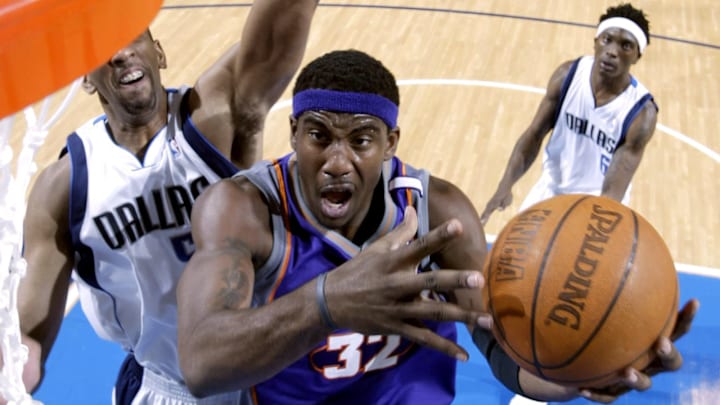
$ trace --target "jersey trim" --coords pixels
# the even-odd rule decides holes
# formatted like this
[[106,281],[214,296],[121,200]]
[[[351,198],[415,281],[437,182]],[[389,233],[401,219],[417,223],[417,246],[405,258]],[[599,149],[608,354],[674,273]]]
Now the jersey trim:
[[182,102],[180,114],[182,118],[182,131],[188,143],[203,161],[218,175],[223,178],[230,177],[238,171],[238,168],[229,160],[213,145],[208,140],[195,126],[188,111],[187,106],[189,95],[193,90],[189,90],[184,94]]
[[[280,267],[280,271],[271,290],[271,292],[267,298],[268,303],[273,301],[289,267],[290,261],[290,256],[292,249],[292,235],[289,216],[289,197],[286,193],[285,180],[281,163],[278,159],[273,162],[273,167],[278,184],[277,190],[282,203],[283,210],[282,215],[283,222],[285,226],[285,242],[283,258]],[[260,188],[256,183],[256,187]]]
[[575,60],[572,64],[568,73],[564,80],[561,88],[561,92],[560,99],[556,107],[553,123],[553,127],[555,126],[559,118],[560,113],[562,109],[563,104],[571,83],[575,74],[580,61],[583,58],[581,57]]
[[81,242],[80,234],[86,209],[87,200],[88,178],[86,156],[82,141],[75,131],[68,137],[67,144],[67,148],[71,162],[70,190],[69,205],[69,222],[71,234],[71,238],[75,249],[79,254],[76,266],[76,272],[86,283],[95,288],[102,290],[97,280],[94,267],[94,256],[91,248]]
[[654,102],[653,96],[649,93],[647,93],[639,100],[636,103],[628,113],[623,123],[620,137],[614,150],[613,149],[613,154],[619,146],[623,144],[626,138],[627,133],[632,123],[640,112],[644,106],[647,101]]

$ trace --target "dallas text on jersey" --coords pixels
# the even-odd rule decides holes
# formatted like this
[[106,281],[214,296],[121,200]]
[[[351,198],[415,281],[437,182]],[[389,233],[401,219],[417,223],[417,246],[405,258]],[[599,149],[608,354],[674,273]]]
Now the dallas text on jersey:
[[616,140],[608,136],[606,132],[599,128],[598,128],[587,119],[578,117],[566,112],[565,116],[567,127],[579,135],[587,137],[594,141],[596,144],[608,153],[613,153],[616,146]]
[[127,243],[133,243],[153,231],[180,227],[189,224],[192,206],[195,200],[210,183],[203,175],[184,185],[172,185],[152,190],[121,203],[111,210],[102,213],[93,218],[94,222],[103,238],[109,247],[113,249],[120,249]]

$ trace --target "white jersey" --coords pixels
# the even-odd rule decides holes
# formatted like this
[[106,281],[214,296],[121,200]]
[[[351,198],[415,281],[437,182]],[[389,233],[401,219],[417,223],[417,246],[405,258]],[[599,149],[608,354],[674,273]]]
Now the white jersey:
[[[629,86],[611,101],[600,107],[596,107],[590,80],[594,57],[586,56],[576,60],[563,84],[560,105],[553,131],[544,151],[542,177],[523,202],[521,210],[535,203],[555,195],[577,193],[600,195],[605,175],[617,147],[621,145],[631,124],[648,100],[652,100],[652,96],[645,87],[633,77]],[[623,202],[628,201],[630,190],[629,186]]]
[[76,256],[76,265],[73,276],[79,287],[82,308],[97,334],[104,338],[118,343],[126,350],[133,353],[139,364],[174,381],[182,381],[177,354],[177,323],[176,286],[181,273],[194,250],[190,232],[191,207],[198,196],[208,185],[235,172],[236,168],[197,131],[183,108],[183,99],[189,88],[168,89],[168,124],[150,141],[143,161],[114,141],[106,126],[105,115],[87,122],[68,138],[68,148],[72,164],[70,205],[70,224]]

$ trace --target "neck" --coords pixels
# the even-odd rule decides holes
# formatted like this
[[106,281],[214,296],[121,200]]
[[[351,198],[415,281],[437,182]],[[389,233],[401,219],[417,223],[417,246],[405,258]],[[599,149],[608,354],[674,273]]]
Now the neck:
[[593,72],[591,75],[591,87],[595,102],[595,106],[598,107],[605,105],[613,100],[625,90],[630,83],[630,77],[629,73],[625,73],[624,75],[613,77],[604,76]]
[[384,188],[381,180],[374,190],[372,199],[368,210],[365,215],[363,220],[352,236],[348,236],[356,245],[361,246],[376,232],[384,216],[385,210]]
[[618,76],[609,77],[598,73],[593,68],[593,74],[591,74],[591,83],[593,91],[596,93],[612,94],[616,95],[623,92],[631,82],[631,76],[629,72],[623,73]]
[[164,97],[157,107],[146,112],[132,113],[125,111],[120,112],[111,108],[104,108],[107,119],[107,129],[116,143],[128,150],[140,159],[142,159],[149,144],[153,138],[161,129],[167,125],[168,118],[167,114],[168,108],[167,97]]

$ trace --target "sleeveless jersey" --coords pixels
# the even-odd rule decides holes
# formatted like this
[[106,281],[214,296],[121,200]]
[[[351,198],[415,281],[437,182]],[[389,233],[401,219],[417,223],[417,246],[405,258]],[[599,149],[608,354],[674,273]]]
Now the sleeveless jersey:
[[[437,351],[418,345],[396,336],[367,336],[347,330],[336,330],[306,355],[273,377],[245,392],[243,404],[418,404],[422,403],[449,404],[454,396],[455,360]],[[323,273],[332,270],[359,253],[362,248],[338,233],[323,227],[315,218],[300,195],[292,190],[300,190],[296,172],[291,178],[289,172],[294,153],[274,162],[261,162],[235,176],[245,177],[259,188],[270,205],[274,240],[272,253],[264,265],[256,271],[253,306],[260,306],[294,290]],[[385,164],[383,171],[384,215],[375,233],[365,244],[369,243],[390,231],[402,221],[404,208],[410,204],[416,207],[419,222],[418,235],[428,231],[427,185],[429,176],[427,172],[415,169],[394,158]],[[429,328],[452,340],[456,339],[455,323],[426,323]],[[431,269],[434,265],[425,261],[421,270]]]
[[[623,143],[628,129],[646,102],[654,99],[646,88],[632,76],[629,86],[620,94],[603,106],[596,107],[590,80],[594,57],[586,56],[575,61],[564,82],[561,93],[561,101],[553,131],[546,146],[543,159],[543,173],[537,187],[545,190],[544,195],[527,202],[524,206],[555,195],[574,193],[601,194],[605,174],[617,147]],[[629,196],[630,186],[625,195]],[[538,194],[542,190],[532,190]]]
[[183,101],[190,88],[184,87],[179,89],[168,89],[168,123],[150,142],[143,160],[114,142],[103,116],[89,121],[68,137],[67,146],[72,164],[69,220],[76,258],[73,276],[78,285],[82,307],[91,325],[100,337],[116,342],[133,354],[139,364],[176,381],[183,381],[178,364],[177,345],[176,285],[181,273],[194,250],[190,232],[190,212],[195,199],[210,184],[237,171],[232,163],[216,150],[194,126],[183,106]]

